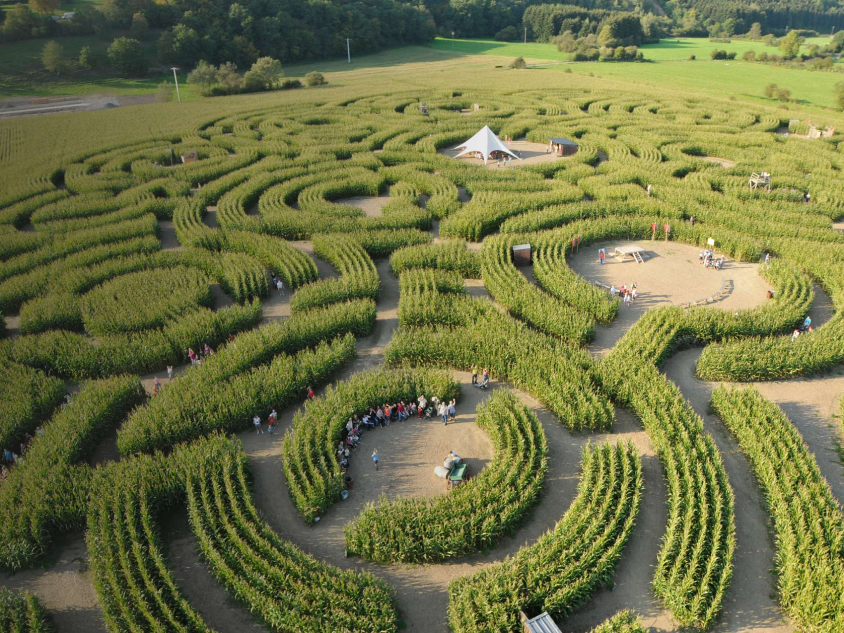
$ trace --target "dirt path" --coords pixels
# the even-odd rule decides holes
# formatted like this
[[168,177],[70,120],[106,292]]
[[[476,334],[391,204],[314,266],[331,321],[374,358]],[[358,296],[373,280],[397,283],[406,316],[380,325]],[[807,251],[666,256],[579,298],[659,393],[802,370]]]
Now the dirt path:
[[670,613],[654,595],[650,588],[659,550],[667,521],[667,495],[662,468],[655,450],[649,438],[633,415],[626,410],[616,409],[617,422],[614,426],[614,433],[633,442],[642,458],[643,476],[643,495],[635,529],[628,542],[614,577],[614,587],[597,592],[578,612],[563,621],[563,630],[575,633],[584,633],[622,609],[632,609],[643,618],[643,623],[652,632],[676,631],[678,627]]
[[759,490],[747,460],[726,428],[716,416],[709,414],[709,403],[713,386],[694,377],[694,364],[701,350],[693,349],[678,353],[667,361],[663,369],[666,376],[677,384],[686,399],[703,420],[706,429],[714,439],[722,458],[735,498],[736,548],[733,563],[733,579],[725,596],[723,613],[713,632],[729,632],[750,630],[757,631],[785,632],[793,630],[779,606],[773,572],[774,564],[774,548],[763,498]]
[[162,251],[176,251],[181,249],[182,247],[176,236],[174,226],[172,221],[162,220],[158,220],[159,230],[159,234],[161,242]]
[[106,631],[101,609],[93,586],[92,575],[88,568],[86,545],[82,534],[70,534],[58,542],[49,555],[49,569],[39,568],[28,569],[14,574],[4,572],[0,574],[0,585],[13,590],[26,590],[38,596],[50,614],[59,633],[71,632],[76,633],[97,633]]
[[813,327],[816,328],[821,326],[828,322],[830,318],[834,315],[835,309],[831,298],[823,288],[815,282],[813,282],[814,300],[810,311]]
[[217,206],[206,206],[206,212],[203,216],[203,223],[210,228],[218,228],[217,215]]
[[[472,388],[469,373],[453,372],[463,385],[456,422],[445,426],[436,421],[409,421],[368,432],[363,438],[362,447],[353,455],[350,475],[355,479],[349,500],[334,505],[314,527],[306,528],[292,505],[287,490],[280,457],[281,436],[290,424],[296,408],[282,412],[280,433],[272,437],[247,431],[239,435],[246,449],[254,475],[255,501],[265,518],[278,533],[320,559],[344,568],[366,569],[384,578],[397,590],[401,615],[410,631],[430,632],[449,631],[446,623],[447,585],[453,578],[467,574],[516,552],[524,545],[532,543],[559,520],[575,495],[579,476],[580,451],[587,441],[603,441],[604,436],[572,435],[561,426],[552,415],[526,394],[517,392],[541,420],[549,441],[549,469],[543,500],[512,539],[506,539],[486,556],[482,554],[439,565],[377,565],[344,556],[343,526],[359,513],[365,503],[376,500],[382,493],[392,497],[443,494],[442,482],[432,474],[433,467],[452,449],[469,459],[473,469],[486,465],[493,454],[487,436],[474,425],[475,407],[491,393]],[[651,532],[664,529],[664,518],[657,512],[655,518],[643,522],[653,524],[641,539],[646,557],[654,557],[659,538],[650,539]],[[634,422],[605,437],[613,441],[628,439],[640,446],[648,442],[643,432]],[[616,605],[601,606],[583,618],[590,626],[605,618]],[[377,472],[372,469],[368,456],[373,448],[378,449],[382,467]],[[641,575],[650,576],[650,566],[636,571]],[[632,590],[637,581],[625,582]],[[509,388],[494,382],[493,388]],[[647,592],[647,580],[639,588]]]

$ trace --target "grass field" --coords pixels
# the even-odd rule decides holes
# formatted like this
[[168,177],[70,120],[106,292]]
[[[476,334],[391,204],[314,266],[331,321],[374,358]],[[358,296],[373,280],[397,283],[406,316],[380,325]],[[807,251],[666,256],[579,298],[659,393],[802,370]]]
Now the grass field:
[[[40,624],[44,607],[58,631],[245,631],[250,630],[460,633],[520,630],[522,613],[548,612],[565,631],[708,631],[759,633],[844,630],[844,473],[832,447],[841,441],[840,399],[844,386],[844,235],[833,228],[844,216],[842,133],[820,140],[781,132],[790,117],[844,127],[844,114],[820,107],[837,75],[704,60],[621,64],[548,62],[525,70],[506,70],[516,45],[487,49],[478,41],[461,51],[414,46],[353,60],[290,67],[288,77],[321,69],[328,86],[0,121],[0,449],[24,443],[0,483],[0,620]],[[365,431],[362,447],[343,453],[345,420],[381,402],[412,402],[419,394],[460,407],[440,424],[415,417]],[[508,168],[448,151],[485,126],[513,141],[518,158]],[[449,491],[432,469],[450,450],[463,456],[472,479]],[[806,100],[785,105],[761,99],[757,88],[772,77]],[[638,264],[596,255],[635,242],[646,247]],[[747,391],[714,390],[712,383],[788,379]],[[575,140],[576,153],[558,158],[546,146],[557,136]],[[515,268],[513,247],[528,243],[531,267]],[[769,172],[771,188],[750,190],[749,173]],[[472,365],[492,374],[479,390],[468,382]],[[810,311],[815,332],[788,336]],[[708,244],[718,249],[716,270],[697,254]],[[633,282],[633,302],[604,291]],[[285,285],[270,293],[270,274]]]
[[[302,77],[309,71],[325,72],[329,81],[346,81],[349,77],[380,76],[422,68],[435,61],[441,69],[483,69],[508,65],[515,57],[522,56],[530,63],[556,63],[560,66],[531,70],[527,72],[558,72],[566,68],[577,74],[588,74],[625,81],[634,84],[686,90],[691,89],[708,94],[762,101],[762,89],[770,82],[792,90],[793,97],[803,106],[834,107],[833,85],[842,79],[838,73],[812,72],[737,61],[712,62],[708,54],[715,47],[740,53],[746,50],[776,52],[777,48],[735,40],[728,44],[713,43],[704,38],[680,38],[642,47],[650,63],[636,64],[586,63],[567,63],[569,55],[558,51],[553,44],[527,43],[504,43],[491,40],[438,38],[426,46],[403,47],[360,57],[353,55],[351,65],[344,59],[327,60],[289,66],[285,68],[287,77]],[[103,93],[121,96],[148,93],[170,76],[164,68],[153,70],[147,78],[140,80],[123,79],[103,73],[80,72],[68,78],[52,79],[41,70],[39,59],[43,40],[33,40],[0,46],[0,60],[4,65],[4,72],[0,77],[0,96],[49,96]],[[104,55],[109,43],[91,36],[62,39],[67,56],[76,56],[82,46],[90,46]],[[198,99],[198,94],[185,82],[187,73],[180,73],[183,100]],[[153,63],[154,47],[149,43],[148,53]],[[697,55],[696,62],[686,61],[691,54]],[[811,42],[822,43],[826,38],[814,38]]]

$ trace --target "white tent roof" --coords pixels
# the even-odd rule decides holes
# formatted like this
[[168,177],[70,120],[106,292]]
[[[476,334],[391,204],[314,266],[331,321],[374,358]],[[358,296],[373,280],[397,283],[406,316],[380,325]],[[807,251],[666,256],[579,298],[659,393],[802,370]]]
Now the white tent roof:
[[484,164],[487,164],[490,154],[495,151],[505,153],[520,160],[492,131],[488,126],[484,126],[481,130],[468,140],[462,144],[454,148],[456,150],[463,148],[454,158],[473,153],[480,152],[484,160]]

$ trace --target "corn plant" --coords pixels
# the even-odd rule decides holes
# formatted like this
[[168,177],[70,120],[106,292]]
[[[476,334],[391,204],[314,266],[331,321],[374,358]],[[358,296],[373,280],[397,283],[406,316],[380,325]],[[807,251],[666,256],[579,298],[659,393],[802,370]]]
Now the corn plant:
[[513,556],[472,575],[453,580],[449,586],[448,621],[454,631],[514,631],[520,628],[520,611],[538,613],[544,611],[564,617],[586,601],[597,589],[610,585],[613,573],[634,525],[640,502],[642,481],[640,460],[632,445],[620,443],[615,446],[608,444],[596,446],[587,445],[582,456],[582,473],[577,496],[559,522],[532,545],[524,547]]
[[840,555],[841,544],[844,540],[844,516],[826,481],[819,471],[817,463],[799,433],[781,410],[754,389],[729,389],[720,386],[713,392],[711,405],[737,440],[741,449],[747,456],[763,491],[776,533],[776,561],[780,600],[784,609],[800,628],[816,631],[838,631],[844,626],[844,562]]
[[55,630],[50,621],[48,614],[37,597],[27,592],[14,592],[4,587],[0,591],[0,629],[25,633],[50,633]]
[[8,478],[0,488],[0,506],[3,510],[0,520],[0,566],[15,570],[31,565],[42,556],[56,533],[82,529],[86,509],[88,489],[92,472],[84,462],[109,430],[115,428],[126,413],[140,401],[143,393],[139,380],[134,377],[119,377],[90,383],[74,396],[73,400],[44,425],[44,434],[34,437],[23,461],[11,468]]

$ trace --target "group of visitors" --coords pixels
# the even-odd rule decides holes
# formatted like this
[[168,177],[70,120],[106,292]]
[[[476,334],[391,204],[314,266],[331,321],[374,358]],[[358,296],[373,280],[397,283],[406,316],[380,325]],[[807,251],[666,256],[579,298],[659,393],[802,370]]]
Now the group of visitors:
[[272,288],[278,291],[279,295],[284,295],[284,285],[282,279],[278,276],[277,276],[275,272],[271,272],[271,284]]
[[488,369],[484,366],[482,373],[482,382],[478,383],[478,366],[474,363],[471,370],[472,372],[472,385],[485,390],[488,386],[490,378]]
[[703,264],[704,268],[709,268],[711,267],[716,270],[720,270],[724,264],[725,258],[723,254],[716,260],[714,250],[706,249],[699,253],[699,263]]
[[[419,418],[431,419],[435,411],[438,416],[442,417],[443,423],[447,426],[448,419],[456,417],[456,400],[452,399],[448,404],[441,400],[436,396],[432,397],[430,403],[422,393],[415,402],[406,403],[402,400],[394,404],[386,403],[372,407],[360,418],[356,413],[347,420],[344,431],[336,449],[336,456],[341,470],[345,474],[349,468],[351,455],[357,450],[364,432],[374,430],[379,427],[387,427],[391,422],[404,421],[413,416]],[[372,459],[377,471],[379,464],[379,456],[376,448],[372,454]]]
[[[23,456],[30,446],[34,438],[33,434],[26,433],[23,441],[19,446],[18,452],[8,448],[4,448],[0,457],[0,480],[5,480],[8,476],[10,466],[23,462]],[[36,435],[43,435],[44,431],[42,427],[38,427],[35,432]]]
[[813,333],[814,331],[812,324],[812,320],[810,316],[807,316],[804,321],[802,325],[794,330],[791,337],[791,342],[795,342],[801,334],[809,333]]
[[[187,352],[187,356],[192,366],[193,365],[201,365],[204,358],[214,355],[215,351],[205,342],[203,349],[199,353],[195,352],[192,348],[188,348]],[[168,379],[172,373],[168,367]]]
[[633,282],[629,287],[624,284],[621,285],[620,289],[616,289],[614,285],[611,286],[610,293],[612,297],[620,296],[627,307],[630,307],[632,301],[638,298],[638,290],[636,282]]
[[[277,427],[277,412],[273,408],[268,416],[267,425],[267,434],[274,434]],[[263,434],[262,423],[260,416],[256,414],[253,418],[253,424],[256,429],[256,434]]]

